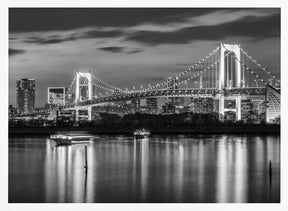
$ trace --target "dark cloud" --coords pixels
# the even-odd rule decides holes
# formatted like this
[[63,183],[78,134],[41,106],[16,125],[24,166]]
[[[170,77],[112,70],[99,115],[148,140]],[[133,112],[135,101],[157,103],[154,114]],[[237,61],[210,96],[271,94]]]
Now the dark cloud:
[[119,30],[101,31],[93,30],[89,30],[91,31],[87,31],[81,34],[78,34],[74,33],[70,35],[66,36],[55,35],[51,35],[47,37],[38,37],[32,36],[34,37],[29,37],[23,41],[27,43],[46,44],[53,44],[76,40],[81,39],[103,38],[107,38],[116,37],[123,35],[123,33]]
[[127,53],[131,54],[143,52],[144,50],[145,49],[137,48],[132,50],[127,51]]
[[122,47],[104,47],[100,48],[97,48],[100,50],[109,52],[113,53],[117,53],[124,52],[122,51],[126,48]]
[[16,55],[25,53],[26,51],[21,49],[17,49],[9,48],[9,56],[15,56]]
[[260,40],[269,37],[280,36],[280,13],[275,15],[268,16],[262,17],[251,17],[251,16],[227,23],[209,26],[203,26],[189,27],[181,29],[176,31],[170,32],[143,31],[136,32],[126,38],[127,40],[134,41],[142,43],[149,45],[166,44],[183,44],[191,42],[197,40],[223,40],[230,36],[242,36]]
[[74,35],[70,35],[66,37],[62,37],[57,35],[52,35],[45,38],[41,37],[28,37],[24,42],[28,43],[45,44],[53,44],[60,43],[68,41],[72,41],[78,39],[78,37]]
[[213,12],[219,10],[224,11],[222,9],[202,8],[168,8],[170,9],[152,8],[77,8],[9,8],[9,32],[23,32],[38,31],[69,30],[84,27],[96,26],[97,27],[125,27],[134,26],[145,23],[165,24],[168,23],[182,22],[187,17],[194,17]]

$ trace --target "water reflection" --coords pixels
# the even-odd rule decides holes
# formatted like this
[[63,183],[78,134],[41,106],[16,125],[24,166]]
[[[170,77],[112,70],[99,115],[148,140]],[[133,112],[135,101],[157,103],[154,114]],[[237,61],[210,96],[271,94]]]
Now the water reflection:
[[[95,178],[93,174],[93,170],[85,172],[84,167],[85,161],[84,159],[85,145],[59,146],[57,147],[53,141],[46,139],[46,156],[44,168],[45,174],[44,173],[45,189],[45,201],[48,202],[93,202],[93,197],[94,195],[93,190],[95,189],[88,185],[88,180],[89,178],[89,183],[93,183]],[[89,154],[90,158],[88,162],[90,167],[93,169],[95,161],[95,158],[92,145],[90,144],[88,148],[87,154]]]
[[[32,139],[23,139],[19,138],[9,140],[9,202],[157,202],[280,202],[280,143],[278,136],[230,136],[155,136],[142,140],[136,140],[132,138],[123,136],[101,136],[98,141],[79,145],[57,147],[52,140],[40,138]],[[88,170],[84,170],[85,160],[85,146],[87,146]],[[271,182],[269,182],[269,163],[271,159],[273,168]]]
[[198,150],[198,182],[197,180],[198,188],[198,199],[200,202],[203,201],[203,187],[205,178],[204,169],[205,162],[204,145],[203,140],[201,140],[199,141]]
[[234,198],[233,202],[243,202],[247,201],[246,196],[247,198],[247,148],[246,150],[247,145],[243,139],[241,138],[240,140],[235,142],[235,152],[234,179],[235,185],[234,194],[235,198]]
[[226,137],[223,137],[221,141],[220,139],[218,146],[216,146],[217,148],[217,170],[216,174],[217,182],[216,181],[217,186],[217,190],[215,194],[216,200],[218,202],[227,202],[228,200],[228,194],[227,189],[229,188],[230,184],[229,185],[230,182],[227,177],[228,177],[227,171],[229,159],[228,158],[228,154],[229,152],[225,143],[226,139]]

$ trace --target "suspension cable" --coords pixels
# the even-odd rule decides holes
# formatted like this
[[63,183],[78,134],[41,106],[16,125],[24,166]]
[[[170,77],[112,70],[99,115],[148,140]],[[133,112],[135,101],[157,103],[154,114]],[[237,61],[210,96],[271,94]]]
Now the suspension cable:
[[[110,89],[102,86],[89,81],[88,79],[88,82],[95,86],[99,88],[107,91],[114,92],[115,90],[114,89]],[[80,72],[79,74],[83,77],[83,76]]]
[[[209,70],[219,63],[220,61],[220,60],[219,58],[216,62],[209,66],[208,67],[207,69],[204,69],[200,71],[196,74],[193,75],[186,79],[188,81],[201,75],[205,74],[207,70]],[[180,85],[184,83],[184,80],[180,82],[178,82],[175,84],[176,86]],[[229,52],[225,55],[224,54],[224,58],[231,54],[231,51],[227,51]],[[169,86],[171,87],[168,87],[162,90],[165,90],[173,87],[174,86]]]
[[[196,68],[205,62],[207,58],[208,58],[217,52],[221,48],[219,47],[218,47],[210,53],[208,53],[210,54],[199,61],[195,64],[191,66],[183,72],[173,77],[179,78],[182,77],[192,70],[196,70],[194,69]],[[155,85],[141,90],[141,91],[145,91],[152,90],[156,88],[159,88],[163,86],[164,86],[169,84],[165,81],[161,83],[156,83]]]
[[271,72],[267,71],[266,68],[262,67],[260,63],[259,63],[254,59],[250,56],[249,56],[247,52],[246,52],[241,48],[239,49],[252,61],[263,71],[268,74],[271,78],[275,80],[279,83],[280,83],[280,80],[276,78],[276,77],[271,74]]
[[93,78],[105,85],[115,90],[124,90],[122,88],[116,87],[110,84],[109,84],[106,82],[100,79],[92,74],[91,74]]

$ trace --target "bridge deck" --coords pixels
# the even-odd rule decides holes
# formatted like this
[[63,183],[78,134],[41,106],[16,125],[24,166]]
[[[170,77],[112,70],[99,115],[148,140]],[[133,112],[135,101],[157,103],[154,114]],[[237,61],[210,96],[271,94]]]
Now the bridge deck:
[[72,107],[87,107],[98,104],[102,103],[120,101],[127,101],[133,99],[137,99],[155,97],[216,97],[217,95],[232,96],[236,95],[247,96],[253,95],[254,96],[265,95],[265,87],[256,88],[258,87],[253,87],[251,88],[237,88],[225,89],[221,90],[212,88],[194,89],[187,89],[165,90],[154,90],[143,92],[132,93],[126,94],[120,94],[98,98],[81,102],[74,104],[64,106],[63,109],[68,109]]

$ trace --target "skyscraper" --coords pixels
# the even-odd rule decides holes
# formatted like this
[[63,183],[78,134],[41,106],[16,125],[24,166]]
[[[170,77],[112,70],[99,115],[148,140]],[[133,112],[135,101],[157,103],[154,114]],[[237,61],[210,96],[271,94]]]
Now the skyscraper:
[[27,113],[32,112],[35,108],[35,80],[33,79],[29,79],[23,78],[25,79],[20,79],[16,81],[17,97],[17,108],[20,113]]

